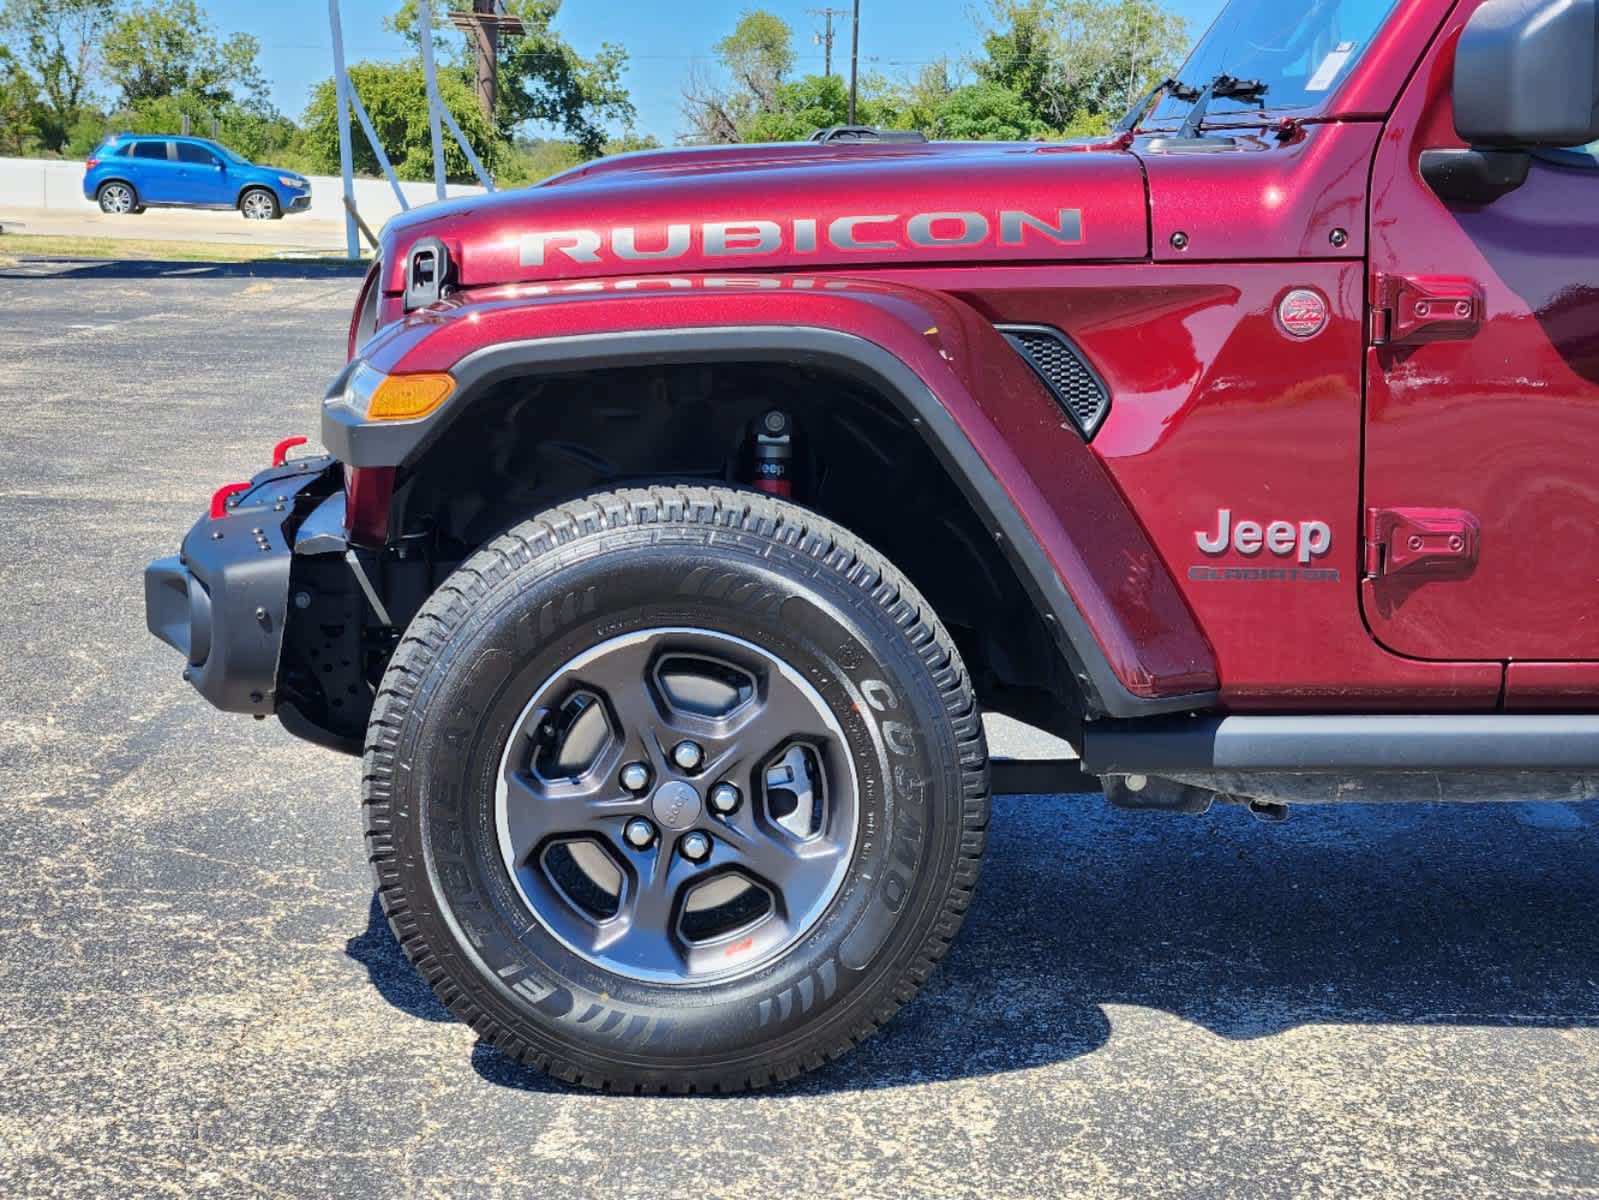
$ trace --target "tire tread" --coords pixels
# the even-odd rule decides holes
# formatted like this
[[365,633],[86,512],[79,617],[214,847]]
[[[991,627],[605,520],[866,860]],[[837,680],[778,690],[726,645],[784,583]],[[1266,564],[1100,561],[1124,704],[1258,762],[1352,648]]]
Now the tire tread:
[[380,905],[403,952],[437,996],[460,1019],[511,1059],[567,1082],[604,1091],[682,1093],[704,1090],[697,1081],[630,1078],[623,1073],[595,1072],[583,1064],[535,1048],[500,1023],[449,977],[412,916],[394,845],[390,782],[401,730],[429,663],[440,653],[459,618],[520,567],[583,538],[618,529],[654,524],[712,526],[754,533],[797,549],[867,596],[896,623],[929,670],[957,739],[962,804],[957,864],[929,932],[876,1004],[824,1045],[801,1046],[779,1061],[731,1068],[708,1083],[710,1091],[733,1092],[776,1084],[844,1056],[886,1023],[925,983],[957,934],[978,880],[989,820],[988,758],[978,702],[951,638],[912,584],[878,553],[834,522],[792,503],[729,487],[655,485],[600,492],[559,505],[516,525],[474,553],[424,603],[396,647],[375,698],[363,760],[362,799],[366,843]]

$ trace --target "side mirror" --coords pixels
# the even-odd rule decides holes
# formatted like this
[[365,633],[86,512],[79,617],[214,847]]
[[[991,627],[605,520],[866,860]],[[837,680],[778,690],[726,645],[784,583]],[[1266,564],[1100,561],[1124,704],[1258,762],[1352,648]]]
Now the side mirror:
[[1485,0],[1467,21],[1457,44],[1453,80],[1454,121],[1457,134],[1472,147],[1570,147],[1599,139],[1599,0]]

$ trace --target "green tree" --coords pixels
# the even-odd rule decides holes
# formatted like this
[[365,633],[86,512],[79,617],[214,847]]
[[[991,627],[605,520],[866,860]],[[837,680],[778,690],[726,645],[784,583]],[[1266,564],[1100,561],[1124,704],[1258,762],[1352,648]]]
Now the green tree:
[[717,59],[733,78],[737,87],[747,93],[756,108],[763,111],[775,105],[777,92],[793,67],[792,28],[780,18],[766,10],[746,10],[732,32],[716,43],[715,52]]
[[748,136],[753,123],[776,112],[775,102],[794,61],[791,26],[767,10],[745,10],[732,32],[717,42],[712,50],[721,73],[733,81],[728,87],[702,71],[693,71],[683,91],[683,113],[690,123],[689,140],[701,143],[729,143],[755,139]]
[[[580,55],[545,25],[538,27],[525,15],[527,34],[514,40],[501,54],[496,124],[503,136],[532,122],[559,127],[589,158],[604,151],[610,125],[631,129],[637,114],[623,79],[628,61],[626,50],[608,42],[590,59]],[[550,8],[553,19],[554,4],[538,6]]]
[[0,45],[0,151],[15,156],[26,154],[37,139],[36,115],[38,104],[38,84],[16,59],[8,48]]
[[71,127],[88,103],[94,84],[97,46],[102,32],[113,12],[113,0],[6,0],[0,10],[0,32],[16,63],[37,86],[32,123],[40,143],[46,150],[59,150],[67,139]]
[[1000,83],[986,80],[955,90],[936,114],[936,136],[958,140],[1022,140],[1043,134],[1044,130],[1022,96]]
[[[524,33],[502,35],[497,71],[497,99],[494,123],[498,136],[508,144],[529,123],[558,127],[589,158],[604,151],[608,127],[619,124],[629,129],[637,116],[624,81],[628,55],[623,47],[606,42],[592,58],[584,58],[553,29],[562,0],[508,0],[507,13],[522,20]],[[472,50],[447,20],[448,9],[471,9],[471,0],[432,0],[435,47],[441,57],[439,76],[454,75],[470,86],[475,77]],[[384,24],[417,45],[417,0],[405,0],[397,13]]]
[[940,115],[958,88],[948,57],[923,66],[914,80],[898,88],[872,86],[879,121],[887,127],[919,130],[928,135],[940,134]]
[[[948,59],[925,66],[913,80],[895,86],[872,74],[861,78],[857,120],[866,124],[921,131],[931,136],[961,139],[1020,139],[1087,135],[1103,131],[1139,95],[1170,69],[1184,47],[1183,22],[1157,0],[991,0],[982,56],[970,65],[977,78],[963,86]],[[684,113],[690,124],[689,140],[710,143],[793,140],[848,119],[847,93],[843,81],[815,76],[789,79],[794,60],[791,29],[780,19],[765,10],[749,10],[714,48],[721,79],[693,74],[684,90]]]
[[[567,140],[518,137],[503,156],[496,182],[505,187],[525,186],[581,164],[590,157],[578,143]],[[656,138],[628,133],[605,142],[601,151],[603,155],[617,154],[661,148]]]
[[1156,81],[1168,73],[1187,47],[1183,20],[1156,0],[991,0],[991,28],[984,39],[984,57],[974,65],[980,81],[1004,88],[1020,97],[1036,121],[1051,133],[1094,132],[1105,129]]
[[[362,62],[349,67],[350,78],[395,169],[401,178],[420,180],[432,178],[432,154],[424,76],[419,58],[395,63]],[[496,130],[485,121],[473,90],[458,72],[440,72],[438,78],[441,97],[487,170],[496,172],[504,146]],[[336,93],[332,79],[316,84],[303,120],[303,148],[314,170],[337,174],[340,163]],[[470,181],[476,179],[464,154],[446,129],[444,140],[446,174],[451,180]],[[380,169],[374,153],[357,126],[353,138],[353,157],[356,171],[375,175]]]
[[1056,52],[1047,22],[1046,10],[1050,0],[993,0],[993,18],[1000,24],[983,38],[984,58],[974,64],[979,80],[1015,94],[1033,112],[1043,115],[1054,106]]
[[67,149],[74,156],[84,155],[111,132],[170,134],[182,129],[185,116],[195,136],[210,136],[214,120],[217,139],[252,161],[294,166],[284,159],[284,152],[293,149],[300,135],[293,122],[270,108],[249,106],[230,101],[217,104],[198,93],[187,91],[143,101],[133,107],[80,121],[73,128]]
[[[721,73],[731,82],[723,84],[702,73],[691,75],[683,93],[683,111],[691,126],[690,140],[703,143],[756,142],[804,139],[817,129],[845,122],[849,116],[847,86],[839,77],[814,75],[789,79],[795,59],[791,26],[768,10],[745,10],[732,32],[715,43],[714,54]],[[872,80],[863,81],[857,120],[872,122]]]
[[[741,130],[742,140],[750,142],[765,142],[803,140],[817,129],[844,123],[848,115],[848,85],[837,76],[812,75],[776,86],[766,110],[756,114]],[[858,113],[858,119],[866,119],[863,114]]]
[[222,41],[195,0],[152,0],[148,3],[124,9],[104,31],[103,48],[106,75],[120,90],[120,103],[131,110],[146,102],[188,93],[214,105],[232,102],[266,109],[266,84],[257,62],[259,43],[250,34],[236,33]]

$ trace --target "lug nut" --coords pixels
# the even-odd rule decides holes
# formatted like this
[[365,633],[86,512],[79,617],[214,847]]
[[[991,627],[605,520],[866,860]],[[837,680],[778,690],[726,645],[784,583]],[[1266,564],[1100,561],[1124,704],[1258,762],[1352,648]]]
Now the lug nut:
[[705,834],[698,832],[690,832],[683,837],[680,847],[685,857],[692,861],[699,862],[706,858],[710,851],[710,840]]
[[654,838],[654,829],[649,821],[643,818],[635,818],[628,821],[624,829],[624,837],[631,846],[638,849],[643,849],[649,846]]
[[620,781],[623,787],[631,792],[638,793],[643,791],[648,786],[650,779],[650,771],[645,764],[638,762],[632,762],[625,765],[620,771]]
[[703,757],[703,752],[700,746],[694,742],[685,740],[679,743],[673,748],[672,755],[674,763],[683,770],[694,770],[701,764]]
[[741,798],[739,790],[735,785],[723,782],[713,787],[709,794],[709,804],[714,811],[724,814],[732,813],[738,807]]

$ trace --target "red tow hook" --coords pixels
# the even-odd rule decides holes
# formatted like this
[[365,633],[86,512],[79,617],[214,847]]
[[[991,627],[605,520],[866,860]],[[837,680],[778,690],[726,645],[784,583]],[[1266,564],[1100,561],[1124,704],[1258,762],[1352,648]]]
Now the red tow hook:
[[209,509],[209,519],[214,520],[219,519],[227,515],[228,506],[227,501],[234,495],[247,490],[252,486],[249,482],[237,482],[224,485],[216,490],[212,496]]
[[272,461],[274,467],[282,466],[286,463],[289,451],[298,446],[307,444],[308,438],[301,436],[291,436],[280,441],[274,446]]
[[[253,485],[249,482],[237,482],[223,485],[212,494],[209,510],[209,517],[213,520],[219,519],[227,515],[229,498],[248,489]],[[286,464],[289,451],[308,442],[308,438],[301,436],[291,436],[276,443],[273,449],[272,462],[273,467],[280,467]]]

